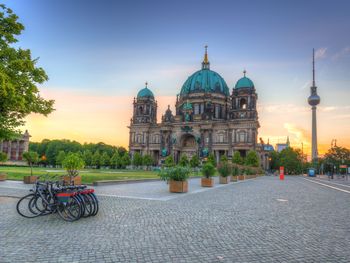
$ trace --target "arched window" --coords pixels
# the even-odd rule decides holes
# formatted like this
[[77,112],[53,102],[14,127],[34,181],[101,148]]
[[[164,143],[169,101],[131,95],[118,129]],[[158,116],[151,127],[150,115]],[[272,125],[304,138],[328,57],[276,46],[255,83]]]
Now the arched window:
[[247,102],[245,98],[241,98],[240,101],[240,109],[246,109],[247,107]]
[[245,131],[242,131],[238,132],[238,141],[241,142],[246,142],[246,139],[247,135]]
[[138,107],[138,112],[139,114],[143,114],[143,107],[141,106]]
[[142,143],[142,134],[137,134],[136,137],[136,142],[138,143]]

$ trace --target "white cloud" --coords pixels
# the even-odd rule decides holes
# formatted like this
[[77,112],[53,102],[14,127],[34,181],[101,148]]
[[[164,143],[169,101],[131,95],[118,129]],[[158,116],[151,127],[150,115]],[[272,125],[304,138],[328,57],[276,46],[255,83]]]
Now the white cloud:
[[332,56],[332,59],[335,60],[342,58],[348,55],[349,53],[350,55],[350,46],[343,48],[342,50],[336,53]]
[[325,57],[326,56],[327,48],[320,48],[316,50],[315,55],[315,59],[320,59]]

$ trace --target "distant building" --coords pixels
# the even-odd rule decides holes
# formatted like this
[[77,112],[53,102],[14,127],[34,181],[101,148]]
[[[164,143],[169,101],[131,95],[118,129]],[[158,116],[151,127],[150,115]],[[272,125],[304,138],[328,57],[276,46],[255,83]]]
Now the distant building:
[[0,152],[2,152],[8,155],[8,160],[11,161],[22,161],[23,157],[23,153],[28,151],[29,147],[29,140],[30,136],[27,130],[26,130],[24,134],[19,138],[14,140],[8,141],[0,141]]
[[288,135],[286,143],[280,143],[276,144],[276,148],[277,152],[280,152],[285,149],[291,146],[290,145],[289,137]]

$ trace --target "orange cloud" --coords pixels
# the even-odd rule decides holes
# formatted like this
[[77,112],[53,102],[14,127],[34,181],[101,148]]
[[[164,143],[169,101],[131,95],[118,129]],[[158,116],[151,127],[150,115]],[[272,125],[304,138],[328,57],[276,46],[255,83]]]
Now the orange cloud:
[[[48,98],[54,98],[56,110],[47,117],[37,114],[33,114],[27,117],[27,122],[25,126],[29,131],[32,136],[31,141],[40,141],[45,138],[52,139],[69,139],[78,141],[82,143],[87,142],[104,142],[109,144],[128,147],[129,133],[127,126],[129,125],[133,110],[132,106],[133,100],[133,96],[103,96],[89,95],[78,92],[66,91],[53,91],[44,89],[42,93],[43,97]],[[175,101],[174,97],[161,96],[157,98],[158,106],[158,122],[162,116],[167,108],[167,105],[174,105]]]

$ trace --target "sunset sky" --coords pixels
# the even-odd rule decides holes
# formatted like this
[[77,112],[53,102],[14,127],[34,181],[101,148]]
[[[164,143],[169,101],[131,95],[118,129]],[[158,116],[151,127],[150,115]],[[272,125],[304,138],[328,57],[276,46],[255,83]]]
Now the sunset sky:
[[321,100],[317,113],[319,150],[321,154],[329,147],[332,139],[337,139],[338,145],[350,147],[350,5],[350,1],[153,1],[112,1],[12,0],[3,2],[15,12],[26,27],[17,46],[31,49],[33,57],[40,57],[38,65],[45,69],[50,79],[41,86],[41,93],[45,98],[54,99],[56,111],[47,117],[32,115],[28,117],[26,127],[32,136],[31,141],[39,141],[45,138],[63,138],[86,142],[102,142],[128,147],[128,126],[132,113],[132,99],[147,81],[158,102],[158,122],[168,105],[174,110],[175,99],[187,77],[200,68],[205,46],[207,43],[211,69],[217,72],[224,78],[231,89],[242,74],[243,69],[247,69],[247,76],[253,80],[259,97],[258,102],[260,127],[258,136],[271,143],[284,142],[289,135],[292,146],[300,148],[304,142],[304,152],[310,154],[311,120],[311,110],[307,103],[312,79],[312,48],[316,48],[316,83]]

